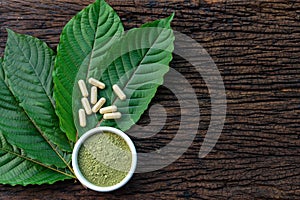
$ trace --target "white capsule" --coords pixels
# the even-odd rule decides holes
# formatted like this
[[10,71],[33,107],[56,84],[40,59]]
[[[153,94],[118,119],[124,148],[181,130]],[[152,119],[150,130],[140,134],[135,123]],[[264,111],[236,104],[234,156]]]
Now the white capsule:
[[104,89],[105,88],[105,84],[93,78],[89,78],[89,80],[88,80],[90,84],[91,84],[101,89]]
[[92,86],[91,89],[91,104],[96,104],[97,102],[97,90],[98,90],[96,86]]
[[79,109],[78,114],[79,112],[79,122],[81,127],[85,127],[86,125],[86,117],[85,110],[83,109]]
[[88,115],[92,114],[92,110],[88,100],[85,96],[84,98],[81,99],[82,104],[84,109],[85,109],[86,114]]
[[120,99],[121,101],[122,99],[122,101],[126,99],[126,95],[124,93],[120,88],[119,86],[115,84],[115,85],[112,86],[113,89],[115,93]]
[[106,107],[100,109],[100,114],[110,113],[115,112],[117,111],[117,107],[114,105]]
[[94,113],[98,112],[101,107],[105,104],[106,100],[106,99],[102,97],[93,107],[92,110]]
[[115,112],[111,113],[105,113],[103,117],[105,119],[120,119],[122,115],[121,114],[120,112]]
[[79,80],[78,83],[79,87],[83,97],[88,97],[89,93],[88,95],[88,91],[85,83],[83,80]]

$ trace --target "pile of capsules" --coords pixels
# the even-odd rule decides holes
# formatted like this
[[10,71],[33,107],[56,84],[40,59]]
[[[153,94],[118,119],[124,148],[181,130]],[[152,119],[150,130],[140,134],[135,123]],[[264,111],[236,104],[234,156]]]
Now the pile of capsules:
[[[97,98],[98,94],[98,87],[99,89],[103,89],[105,88],[105,84],[93,78],[89,78],[88,82],[92,85],[91,90],[91,92],[90,103],[88,99],[89,94],[85,83],[84,80],[79,80],[78,83],[82,96],[81,102],[83,107],[83,109],[79,109],[78,113],[79,115],[79,122],[81,127],[86,127],[86,115],[90,115],[93,113],[97,113],[99,110],[100,114],[103,114],[103,119],[118,119],[122,116],[120,112],[117,112],[118,109],[117,106],[113,105],[106,107],[101,108],[105,104],[106,100],[104,97],[103,97],[98,100]],[[120,100],[125,100],[126,96],[119,86],[115,84],[111,87]],[[91,104],[95,106],[91,107]]]

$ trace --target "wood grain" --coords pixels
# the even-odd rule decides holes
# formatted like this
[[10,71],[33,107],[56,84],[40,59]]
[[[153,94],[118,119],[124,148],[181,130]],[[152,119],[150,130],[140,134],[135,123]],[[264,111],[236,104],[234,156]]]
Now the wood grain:
[[[226,122],[221,136],[213,151],[203,159],[198,159],[198,152],[209,125],[211,110],[210,96],[205,83],[194,67],[180,57],[175,55],[171,66],[186,77],[197,93],[201,115],[198,133],[192,145],[176,162],[158,171],[134,175],[133,179],[124,187],[117,191],[103,194],[84,189],[80,184],[73,181],[60,182],[51,185],[20,187],[0,186],[0,199],[146,199],[300,199],[300,68],[299,64],[300,54],[300,2],[296,0],[256,0],[252,1],[236,0],[229,1],[165,0],[109,0],[110,4],[120,16],[126,29],[139,26],[148,21],[168,16],[173,12],[177,13],[172,25],[175,30],[186,34],[196,40],[208,51],[218,67],[224,80],[228,104]],[[0,0],[0,55],[3,55],[6,39],[6,28],[35,36],[45,41],[53,48],[57,46],[62,28],[71,17],[92,1],[68,0],[45,0],[41,1],[33,0],[22,1],[18,0]],[[149,139],[134,138],[138,151],[147,152],[163,146],[170,142],[179,126],[180,110],[176,97],[166,88],[161,86],[152,104],[158,103],[165,106],[168,114],[167,123],[160,133]],[[149,123],[149,118],[146,113],[138,123],[145,125]]]

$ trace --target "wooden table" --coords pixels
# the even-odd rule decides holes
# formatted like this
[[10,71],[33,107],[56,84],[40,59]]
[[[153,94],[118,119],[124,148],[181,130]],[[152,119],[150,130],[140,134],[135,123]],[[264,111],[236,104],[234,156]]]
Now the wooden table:
[[[198,132],[192,144],[180,158],[165,168],[152,172],[136,174],[126,186],[114,192],[103,194],[84,189],[79,183],[72,180],[49,185],[20,187],[0,186],[0,199],[151,199],[300,199],[300,40],[300,0],[256,0],[252,1],[238,0],[119,0],[109,0],[109,4],[115,9],[120,16],[126,29],[136,27],[148,21],[168,16],[173,12],[177,13],[172,25],[175,30],[185,34],[194,39],[206,49],[216,64],[222,76],[226,90],[227,100],[227,116],[221,136],[213,150],[203,159],[198,159],[198,153],[208,128],[211,117],[211,106],[210,95],[204,81],[191,65],[178,56],[174,56],[171,66],[185,77],[196,91],[201,115]],[[7,35],[4,28],[10,28],[17,32],[33,35],[47,42],[54,50],[57,46],[62,28],[73,15],[93,1],[67,0],[26,0],[0,0],[0,56],[3,55]],[[180,110],[174,96],[167,88],[160,87],[152,104],[158,103],[165,106],[168,114],[167,125],[155,137],[147,139],[134,138],[138,151],[151,150],[165,145],[174,137],[180,118]],[[150,121],[146,113],[138,123],[146,125]]]

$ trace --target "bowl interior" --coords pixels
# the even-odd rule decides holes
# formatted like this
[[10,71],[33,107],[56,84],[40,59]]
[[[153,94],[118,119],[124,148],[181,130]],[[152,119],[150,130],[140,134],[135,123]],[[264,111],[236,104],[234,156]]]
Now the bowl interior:
[[[137,155],[135,147],[131,139],[123,132],[118,129],[111,127],[98,127],[93,129],[92,129],[82,135],[75,145],[72,156],[72,165],[76,176],[81,183],[87,187],[95,191],[103,192],[107,192],[115,190],[121,187],[127,183],[129,181],[133,174],[136,168],[137,162]],[[87,180],[82,173],[78,164],[78,154],[81,147],[87,139],[94,135],[95,134],[103,134],[103,132],[109,132],[117,135],[124,139],[129,148],[131,152],[131,157],[132,157],[130,170],[128,172],[124,179],[118,183],[114,185],[105,187],[96,185]]]

